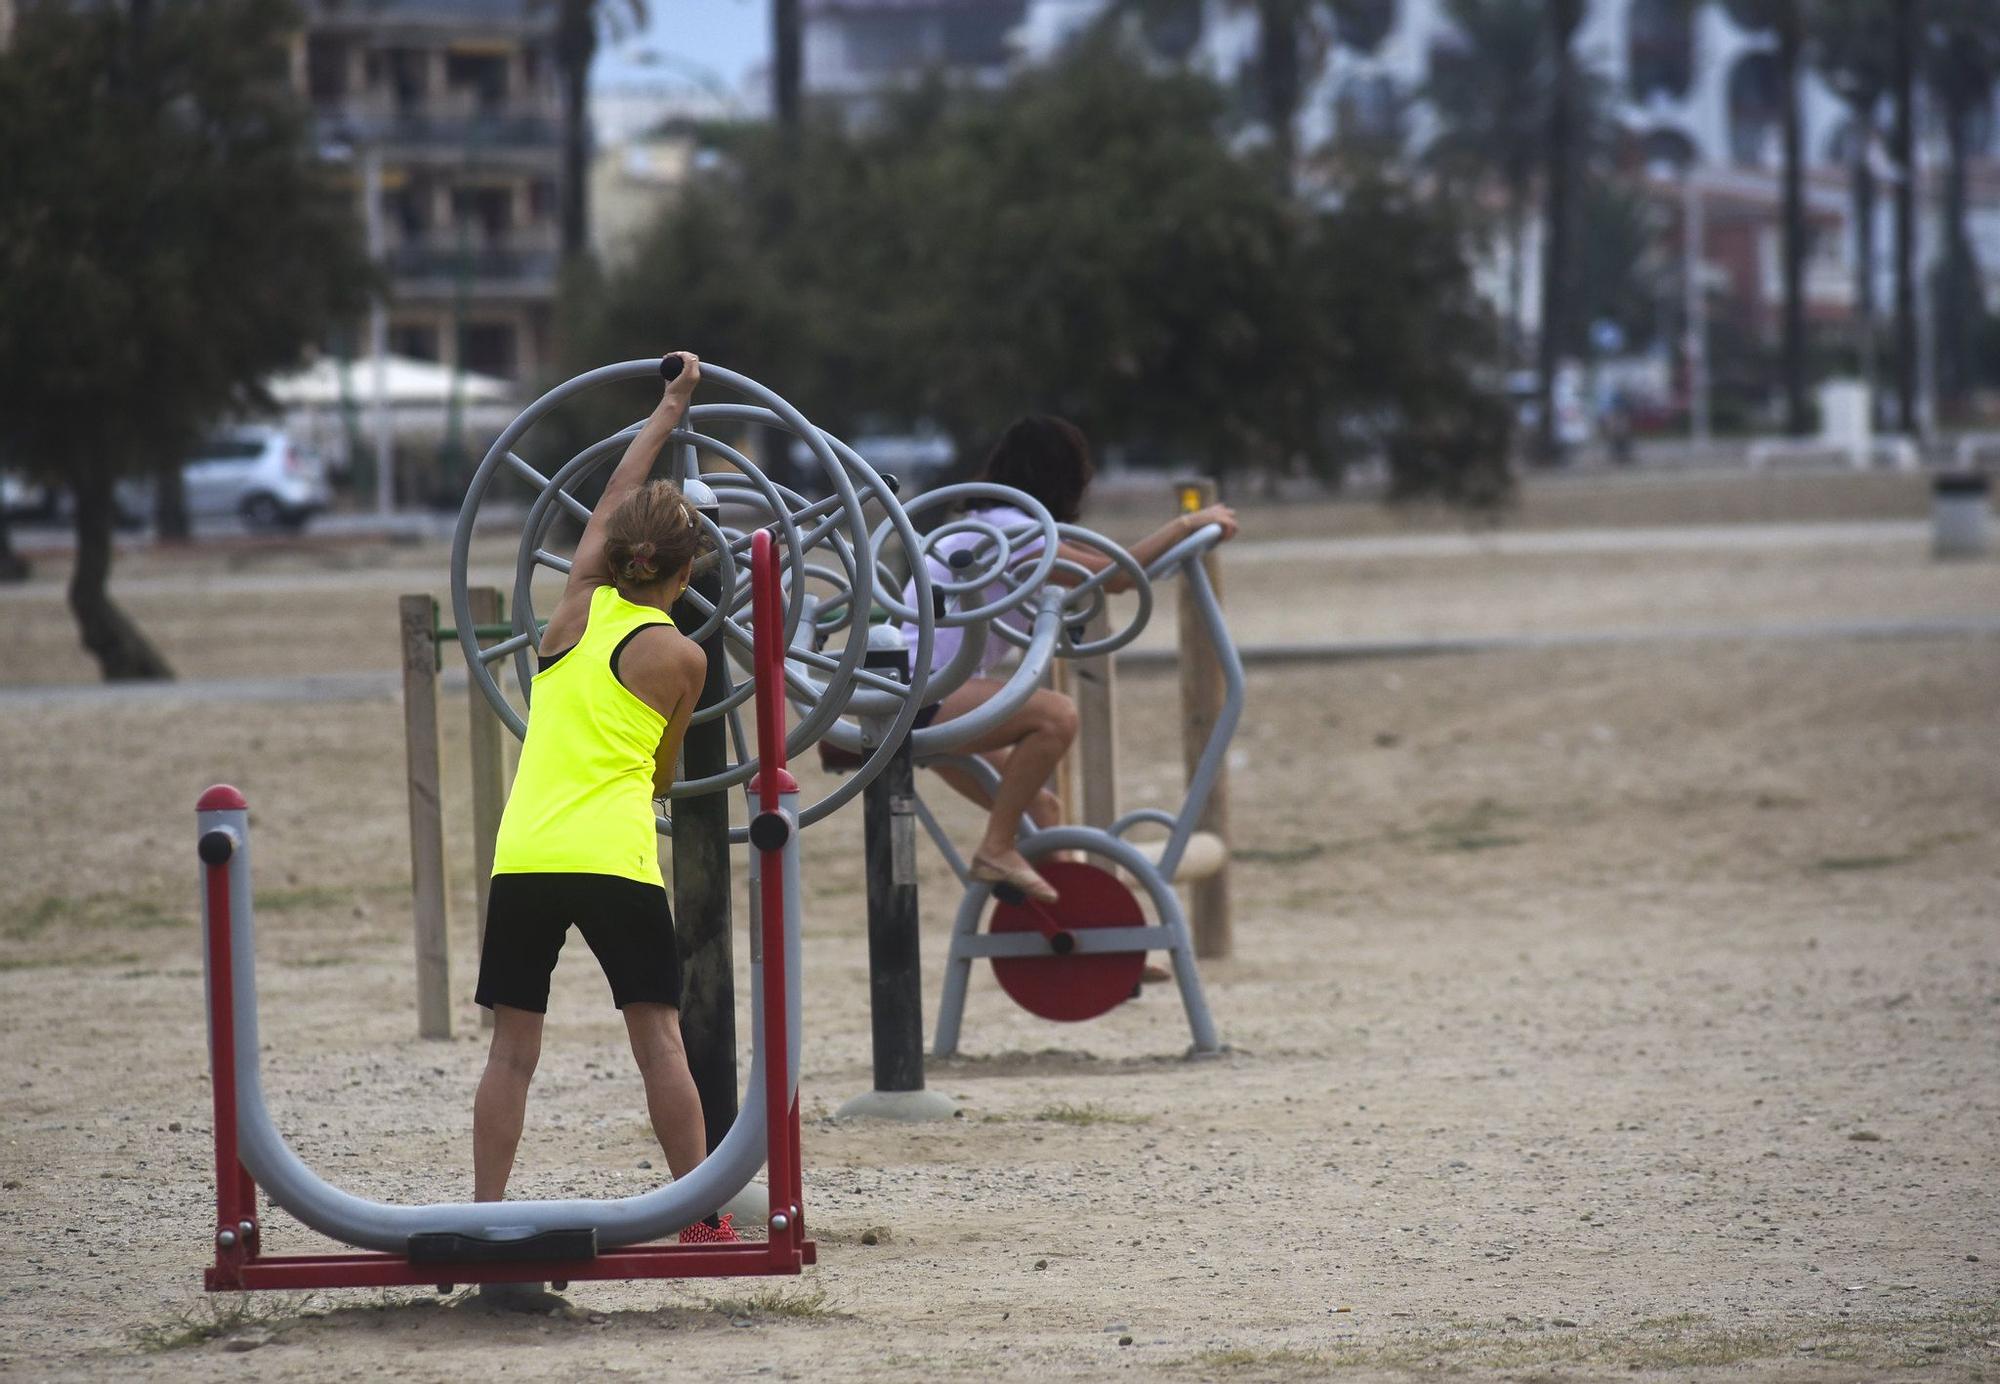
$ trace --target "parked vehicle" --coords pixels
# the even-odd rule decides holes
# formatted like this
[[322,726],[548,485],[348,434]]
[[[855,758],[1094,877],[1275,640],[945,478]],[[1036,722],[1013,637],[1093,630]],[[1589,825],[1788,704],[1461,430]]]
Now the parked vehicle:
[[[851,448],[878,471],[894,475],[902,487],[901,496],[906,501],[939,483],[955,458],[955,450],[949,438],[935,431],[892,434],[860,434],[848,440]],[[791,450],[792,463],[809,484],[817,481],[820,466],[807,443],[794,439]]]
[[[0,507],[9,521],[33,524],[68,524],[74,512],[73,501],[67,490],[9,472],[0,472]],[[121,480],[114,485],[114,524],[123,531],[144,527],[150,512],[151,487],[143,481]]]
[[323,465],[317,457],[296,447],[281,427],[248,424],[214,436],[204,443],[182,471],[188,511],[191,519],[235,515],[254,528],[302,528],[311,517],[329,507],[330,493]]
[[[257,529],[297,529],[329,506],[330,493],[323,466],[317,457],[296,447],[281,427],[245,424],[207,439],[181,471],[190,519],[234,517]],[[64,521],[74,512],[73,498],[65,491],[10,474],[0,474],[0,503],[9,517],[32,521]],[[120,479],[114,490],[118,525],[126,528],[141,527],[152,517],[154,484],[144,477]]]
[[[1593,439],[1593,429],[1578,373],[1573,366],[1566,366],[1557,372],[1552,393],[1555,415],[1554,439],[1566,452],[1586,445]],[[1507,376],[1507,393],[1515,408],[1517,422],[1524,437],[1531,438],[1538,432],[1540,419],[1539,377],[1532,371],[1514,371]]]

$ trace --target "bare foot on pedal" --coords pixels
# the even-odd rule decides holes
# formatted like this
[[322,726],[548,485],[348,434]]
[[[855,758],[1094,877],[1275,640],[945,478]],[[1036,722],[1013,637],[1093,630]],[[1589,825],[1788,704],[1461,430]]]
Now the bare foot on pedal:
[[972,880],[992,884],[1010,886],[1030,898],[1046,904],[1056,902],[1060,895],[1016,850],[1002,854],[988,855],[976,852],[972,857],[969,872]]

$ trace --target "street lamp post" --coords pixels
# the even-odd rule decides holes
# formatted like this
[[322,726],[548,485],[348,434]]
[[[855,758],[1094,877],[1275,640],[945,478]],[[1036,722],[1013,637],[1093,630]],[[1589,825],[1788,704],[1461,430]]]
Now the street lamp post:
[[1691,436],[1696,446],[1705,448],[1711,441],[1710,391],[1706,292],[1704,278],[1705,211],[1698,175],[1691,163],[1683,178],[1683,209],[1685,349],[1688,372]]
[[[395,510],[394,443],[388,400],[388,325],[384,290],[379,287],[371,299],[369,327],[372,368],[372,400],[371,415],[375,446],[376,472],[376,507],[379,514],[387,516]],[[380,146],[371,140],[363,149],[362,164],[367,250],[370,258],[386,276],[386,236],[381,205],[382,179]]]

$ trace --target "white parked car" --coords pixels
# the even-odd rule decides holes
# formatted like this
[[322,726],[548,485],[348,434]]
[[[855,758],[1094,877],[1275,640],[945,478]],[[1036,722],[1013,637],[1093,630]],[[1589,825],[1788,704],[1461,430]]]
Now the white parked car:
[[240,426],[208,439],[182,470],[189,517],[238,516],[253,528],[298,528],[329,505],[330,493],[320,459],[296,447],[282,428],[263,425]]
[[[330,504],[330,492],[320,459],[295,447],[281,427],[245,424],[208,438],[181,470],[189,518],[237,517],[253,528],[299,528]],[[47,522],[69,519],[74,504],[66,490],[47,487],[7,473],[0,473],[0,503],[10,518]],[[153,483],[143,476],[119,480],[114,489],[117,524],[127,528],[143,527],[153,512]]]

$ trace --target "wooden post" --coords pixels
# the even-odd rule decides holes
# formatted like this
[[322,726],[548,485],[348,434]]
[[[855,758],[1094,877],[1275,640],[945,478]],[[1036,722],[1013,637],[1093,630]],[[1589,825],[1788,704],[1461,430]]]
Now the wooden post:
[[[482,953],[487,919],[488,884],[492,876],[496,838],[506,796],[503,725],[475,679],[468,680],[469,739],[472,797],[474,879],[478,937]],[[500,593],[493,587],[475,587],[468,591],[470,613],[475,626],[497,626],[505,618]],[[481,1027],[492,1027],[492,1010],[481,1008]],[[477,641],[482,648],[499,640],[481,635]]]
[[[1178,602],[1178,637],[1185,770],[1191,778],[1221,710],[1225,691],[1221,667],[1214,648],[1204,630],[1193,594],[1183,581]],[[1189,886],[1190,921],[1198,958],[1228,957],[1232,948],[1229,875],[1226,864],[1220,871]],[[1218,772],[1198,829],[1213,832],[1227,844],[1227,761]],[[1177,481],[1175,491],[1180,512],[1191,513],[1216,503],[1219,491],[1211,478]],[[1211,548],[1202,563],[1219,602],[1223,591],[1215,550]]]
[[[1078,821],[1079,802],[1077,785],[1076,754],[1074,750],[1058,761],[1049,786],[1059,799],[1061,821],[1068,823]],[[1057,658],[1051,660],[1046,682],[1050,689],[1075,701],[1077,694],[1075,672],[1072,660]]]
[[451,1036],[447,934],[447,914],[442,814],[435,602],[430,595],[404,595],[399,601],[404,693],[419,1037],[445,1039]]
[[[1081,789],[1080,816],[1065,818],[1098,828],[1108,828],[1118,815],[1117,772],[1117,735],[1115,711],[1115,655],[1071,661],[1072,678],[1080,719],[1079,745],[1071,758],[1077,760]],[[1101,609],[1088,624],[1085,639],[1092,642],[1109,634],[1109,612]]]

